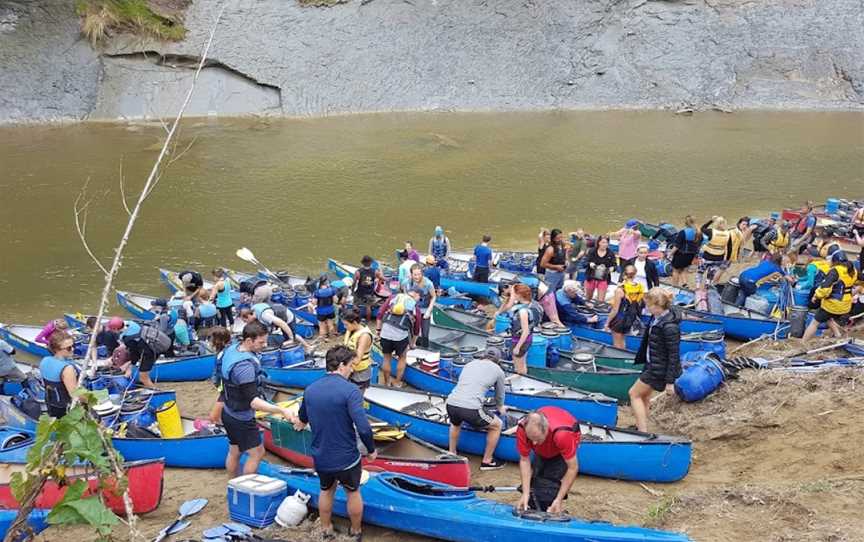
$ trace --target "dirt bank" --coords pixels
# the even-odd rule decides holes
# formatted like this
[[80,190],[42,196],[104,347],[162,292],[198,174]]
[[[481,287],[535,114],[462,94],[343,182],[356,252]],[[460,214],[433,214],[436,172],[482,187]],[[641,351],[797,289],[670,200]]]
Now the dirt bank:
[[[689,435],[694,443],[692,470],[684,481],[670,485],[628,483],[585,477],[578,479],[568,502],[568,511],[584,518],[686,531],[695,540],[708,542],[769,541],[864,541],[864,517],[858,512],[864,496],[864,428],[861,423],[860,405],[864,399],[864,374],[850,370],[803,376],[770,372],[748,371],[700,404],[684,404],[661,397],[655,404],[653,431]],[[181,501],[204,496],[212,501],[182,537],[199,538],[202,530],[226,520],[225,487],[228,477],[223,471],[168,470],[163,501],[159,510],[141,519],[140,528],[149,537],[172,520]],[[205,415],[213,399],[212,387],[205,383],[176,384],[182,413]],[[515,465],[494,473],[480,473],[474,460],[474,480],[481,484],[513,485],[519,476]],[[292,541],[321,540],[311,520],[296,530],[273,529],[267,533]],[[71,534],[87,541],[89,533],[84,529],[65,530],[49,529],[38,538],[43,541],[68,541]],[[370,528],[366,540],[411,542],[422,538]],[[621,408],[621,425],[631,424],[629,408]],[[494,496],[511,503],[516,496],[504,494]]]

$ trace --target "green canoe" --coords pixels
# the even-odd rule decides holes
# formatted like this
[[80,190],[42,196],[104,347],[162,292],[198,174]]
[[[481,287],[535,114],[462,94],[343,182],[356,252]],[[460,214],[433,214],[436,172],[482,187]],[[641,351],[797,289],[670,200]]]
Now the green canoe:
[[[593,354],[595,367],[585,370],[571,368],[573,365],[567,354],[562,355],[563,359],[557,368],[529,367],[529,376],[590,392],[597,392],[618,399],[619,403],[629,403],[628,391],[639,376],[639,366],[634,366],[632,353],[616,349],[597,343],[592,343],[589,349],[577,351]],[[458,351],[459,347],[476,346],[482,350],[485,344],[485,338],[491,335],[480,325],[472,325],[465,322],[466,318],[455,318],[451,309],[443,310],[436,307],[433,312],[430,340],[438,351]]]

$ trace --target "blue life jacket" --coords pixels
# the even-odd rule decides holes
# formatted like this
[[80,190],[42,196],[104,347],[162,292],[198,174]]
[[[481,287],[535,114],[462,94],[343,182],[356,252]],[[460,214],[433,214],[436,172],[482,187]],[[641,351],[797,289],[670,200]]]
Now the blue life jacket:
[[447,248],[446,237],[440,237],[442,238],[435,237],[432,241],[432,254],[437,260],[445,258],[447,255]]
[[45,399],[46,405],[50,408],[60,410],[66,410],[71,403],[71,396],[62,381],[62,372],[68,365],[74,368],[77,376],[79,369],[77,364],[71,360],[48,356],[43,358],[40,364],[40,372],[45,388]]
[[337,294],[337,290],[334,287],[318,288],[314,293],[317,303],[316,314],[323,316],[334,314],[335,310],[333,303],[333,297]]
[[521,334],[521,319],[518,313],[523,309],[528,310],[528,318],[529,332],[542,321],[543,311],[542,307],[535,300],[528,304],[520,303],[515,304],[509,311],[511,316],[510,331],[513,336]]
[[223,351],[221,359],[221,373],[225,403],[229,410],[238,413],[244,413],[252,410],[250,401],[244,400],[240,392],[240,385],[236,383],[232,380],[232,371],[238,364],[245,363],[250,363],[254,365],[256,376],[256,384],[260,390],[263,384],[264,376],[258,356],[251,352],[242,352],[238,349],[239,343],[232,344]]

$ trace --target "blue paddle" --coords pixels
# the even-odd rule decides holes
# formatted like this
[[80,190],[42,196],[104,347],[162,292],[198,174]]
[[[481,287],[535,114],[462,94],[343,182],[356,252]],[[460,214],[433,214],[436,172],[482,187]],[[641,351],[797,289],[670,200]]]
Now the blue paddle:
[[199,512],[208,504],[208,500],[203,498],[186,501],[179,508],[178,518],[170,525],[161,531],[152,542],[160,542],[167,537],[188,527],[190,523],[182,520]]

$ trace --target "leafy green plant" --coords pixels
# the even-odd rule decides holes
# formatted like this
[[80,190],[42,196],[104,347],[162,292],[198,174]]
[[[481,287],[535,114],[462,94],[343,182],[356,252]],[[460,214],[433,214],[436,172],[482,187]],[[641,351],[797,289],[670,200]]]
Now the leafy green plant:
[[649,506],[644,523],[650,526],[658,526],[664,524],[675,505],[678,501],[677,497],[673,495],[667,495],[662,497],[659,501]]
[[39,419],[34,443],[28,452],[26,472],[15,472],[11,478],[11,489],[14,497],[21,505],[19,516],[8,532],[5,540],[13,540],[17,531],[26,529],[26,518],[47,481],[51,480],[61,486],[66,486],[64,497],[52,510],[47,517],[48,523],[54,525],[90,525],[100,539],[105,539],[119,520],[105,505],[99,494],[89,495],[89,486],[86,479],[79,479],[69,484],[69,473],[85,469],[98,477],[100,490],[108,491],[119,496],[127,489],[127,481],[122,470],[122,458],[113,447],[108,431],[91,412],[91,407],[108,396],[105,391],[95,392],[80,390],[76,392],[77,402],[64,417],[57,419],[44,415]]

